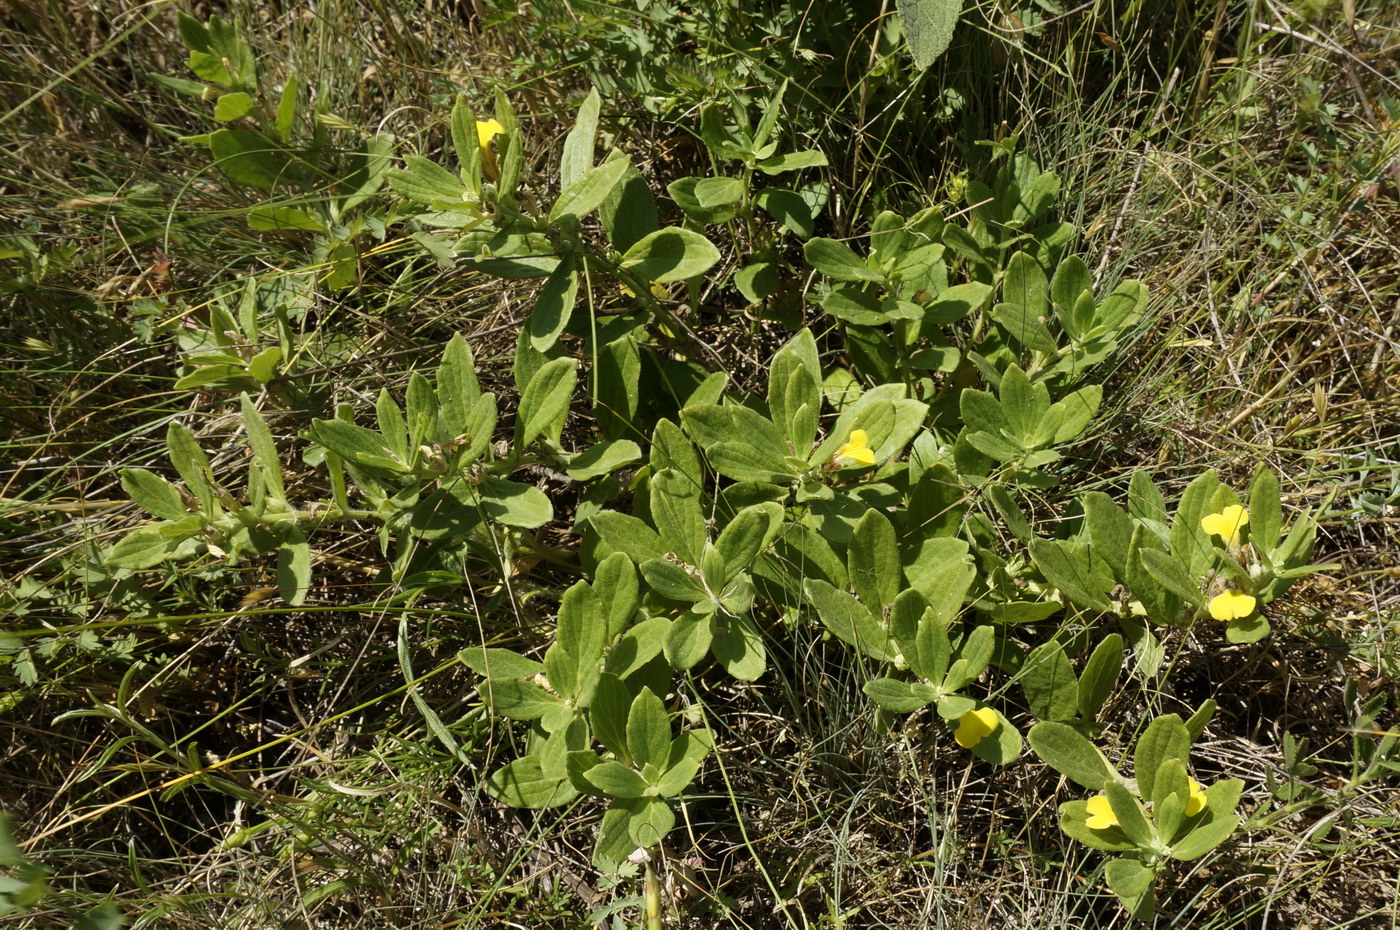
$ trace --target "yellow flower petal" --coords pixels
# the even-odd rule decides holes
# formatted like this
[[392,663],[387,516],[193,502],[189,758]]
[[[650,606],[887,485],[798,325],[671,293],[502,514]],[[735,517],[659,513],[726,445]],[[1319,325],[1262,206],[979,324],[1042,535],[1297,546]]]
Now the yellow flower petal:
[[1216,596],[1210,601],[1208,609],[1212,618],[1221,621],[1227,621],[1246,618],[1254,613],[1257,602],[1254,596],[1227,591]]
[[994,710],[987,708],[968,710],[959,719],[959,725],[955,733],[955,741],[964,748],[971,749],[996,730],[1000,725],[1000,719]]
[[844,464],[854,463],[864,466],[870,466],[875,464],[874,452],[868,447],[868,436],[863,429],[852,430],[848,441],[838,449],[834,457],[835,461]]
[[1091,829],[1107,829],[1118,825],[1118,821],[1105,794],[1098,794],[1087,801],[1086,810],[1089,816],[1085,819],[1085,825]]
[[1218,513],[1208,515],[1201,520],[1202,529],[1208,534],[1219,536],[1233,546],[1238,543],[1241,529],[1249,524],[1249,514],[1246,508],[1238,504],[1226,506]]
[[1193,778],[1189,778],[1190,796],[1185,811],[1186,816],[1194,816],[1204,810],[1207,805],[1207,798],[1201,785]]
[[484,149],[489,145],[491,141],[495,136],[504,132],[505,130],[502,124],[493,118],[483,121],[478,119],[476,126],[478,136],[479,146]]

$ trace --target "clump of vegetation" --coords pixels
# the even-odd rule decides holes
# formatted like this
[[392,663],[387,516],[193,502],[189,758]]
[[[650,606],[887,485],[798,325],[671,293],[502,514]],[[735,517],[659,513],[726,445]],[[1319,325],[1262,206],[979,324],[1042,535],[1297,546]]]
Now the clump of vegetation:
[[8,735],[0,835],[0,912],[31,926],[701,926],[1114,925],[1161,920],[1224,928],[1308,918],[1363,925],[1393,911],[1396,780],[1393,507],[1397,499],[1393,324],[1400,19],[1382,5],[988,3],[642,5],[575,1],[454,11],[336,3],[311,17],[256,8],[4,13],[13,81],[3,111],[9,244],[0,249],[10,392],[0,710]]

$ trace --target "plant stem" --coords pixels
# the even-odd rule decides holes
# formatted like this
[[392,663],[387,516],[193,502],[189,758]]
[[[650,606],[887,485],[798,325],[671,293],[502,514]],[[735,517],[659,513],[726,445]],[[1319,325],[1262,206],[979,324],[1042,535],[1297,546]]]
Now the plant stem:
[[645,865],[644,888],[645,912],[645,930],[662,930],[661,900],[659,883],[652,863],[649,859]]

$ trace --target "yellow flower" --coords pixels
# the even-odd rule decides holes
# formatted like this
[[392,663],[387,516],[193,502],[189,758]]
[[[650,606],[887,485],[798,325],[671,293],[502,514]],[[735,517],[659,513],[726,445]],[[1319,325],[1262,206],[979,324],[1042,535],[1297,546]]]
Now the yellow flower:
[[955,735],[956,742],[964,748],[971,749],[1000,727],[1000,720],[996,712],[988,708],[970,710],[961,715]]
[[495,118],[477,122],[476,126],[481,157],[482,175],[493,182],[499,178],[499,172],[495,153],[491,146],[491,140],[496,136],[505,132],[505,127]]
[[1249,514],[1246,508],[1238,504],[1226,506],[1218,513],[1208,515],[1202,519],[1201,526],[1207,534],[1219,536],[1231,546],[1239,544],[1241,530],[1249,524]]
[[1227,621],[1246,618],[1254,613],[1257,601],[1253,596],[1232,591],[1226,591],[1212,598],[1208,607],[1210,615],[1215,619],[1221,621]]
[[860,428],[852,431],[848,441],[838,449],[833,459],[839,464],[858,464],[864,466],[870,466],[875,464],[875,455],[868,445],[868,438],[866,432]]
[[1189,778],[1190,796],[1185,811],[1186,816],[1194,816],[1204,810],[1207,805],[1207,799],[1202,786],[1193,778]]
[[1120,825],[1112,809],[1106,794],[1101,793],[1087,800],[1086,811],[1088,815],[1084,824],[1091,829],[1106,829]]
[[486,120],[478,120],[476,124],[479,146],[485,151],[495,136],[504,132],[504,126],[493,118]]

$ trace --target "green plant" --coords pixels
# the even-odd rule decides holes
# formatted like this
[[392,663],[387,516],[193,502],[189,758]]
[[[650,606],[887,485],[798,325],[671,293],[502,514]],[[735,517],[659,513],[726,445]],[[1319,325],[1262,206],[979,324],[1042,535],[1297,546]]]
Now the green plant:
[[1100,794],[1090,799],[1064,802],[1060,807],[1060,827],[1067,835],[1091,848],[1121,854],[1104,865],[1104,880],[1136,919],[1151,920],[1157,907],[1154,885],[1172,860],[1191,860],[1201,857],[1229,839],[1240,823],[1235,811],[1244,785],[1239,779],[1222,779],[1205,788],[1189,776],[1190,746],[1200,734],[1215,708],[1209,700],[1185,723],[1176,714],[1155,717],[1137,738],[1133,752],[1133,780],[1124,778],[1086,737],[1067,723],[1040,721],[1028,734],[1030,745],[1041,759],[1075,783]]

